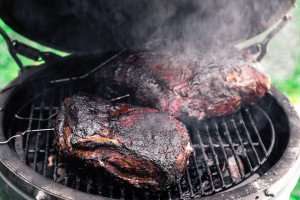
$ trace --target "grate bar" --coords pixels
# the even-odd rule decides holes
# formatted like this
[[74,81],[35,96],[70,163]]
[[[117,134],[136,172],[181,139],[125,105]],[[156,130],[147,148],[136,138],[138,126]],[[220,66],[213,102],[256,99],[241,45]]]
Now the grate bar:
[[172,196],[170,191],[168,191],[168,200],[172,200]]
[[[45,154],[43,166],[43,175],[46,176],[48,164],[48,156],[50,151],[48,150],[50,150],[49,146],[50,140],[50,134],[48,131],[46,135],[45,153]],[[53,113],[53,98],[51,98],[50,105],[49,109],[44,109],[49,111],[48,112],[48,113],[50,117]],[[50,119],[47,124],[47,128],[48,128],[52,126],[52,122]]]
[[[239,122],[242,126],[246,134],[246,136],[253,151],[255,155],[255,157],[258,163],[261,164],[261,161],[257,151],[254,145],[254,143],[250,135],[250,133],[245,123],[243,115],[242,115],[240,111],[239,116],[240,119]],[[256,170],[256,168],[253,169]]]
[[81,178],[80,177],[76,175],[76,180],[75,178],[76,182],[75,187],[78,191],[79,190],[81,181]]
[[[198,179],[201,186],[203,185],[202,179],[201,175],[202,177],[202,171],[201,173],[200,168],[197,163],[196,158],[196,154],[194,150],[192,153],[193,163],[195,167],[197,175],[197,179]],[[203,187],[199,187],[202,189],[200,189],[201,191],[201,195],[205,194],[204,193],[204,189]]]
[[[49,115],[50,115],[54,114],[51,112],[54,110],[59,110],[59,107],[51,105],[42,107],[38,106],[33,106],[33,109],[37,111],[42,110],[48,111],[46,110],[50,111],[49,110],[51,111]],[[52,97],[51,99],[53,99]]]
[[[224,133],[228,140],[230,145],[231,151],[234,157],[235,161],[237,164],[238,170],[241,177],[242,178],[244,178],[244,174],[242,170],[242,167],[239,161],[239,159],[232,144],[233,144],[232,139],[230,135],[230,134],[227,122],[225,122],[224,118],[223,120],[223,125],[225,129],[225,133]],[[234,180],[232,178],[231,176],[231,178],[234,183]]]
[[237,126],[236,122],[234,118],[230,118],[232,119],[230,120],[234,128],[234,132],[235,132],[239,141],[241,145],[240,148],[241,146],[241,152],[245,157],[247,161],[247,163],[250,168],[251,172],[253,172],[253,167],[250,160],[248,155],[247,152],[247,151],[243,143],[240,132]]
[[248,108],[245,109],[247,115],[254,130],[254,134],[255,133],[257,138],[258,138],[259,143],[261,147],[262,148],[265,155],[268,155],[268,153],[266,149],[265,145],[262,140],[260,136],[260,134],[256,126],[256,124]]
[[88,179],[87,182],[86,191],[87,193],[91,193],[91,191],[93,188],[92,183],[94,182],[90,179]]
[[214,148],[212,144],[211,132],[209,131],[209,127],[207,123],[205,126],[205,127],[208,138],[209,144],[211,145],[209,145],[213,155],[213,159],[216,167],[217,169],[217,173],[221,180],[222,184],[222,186],[225,185],[224,178],[220,168],[220,163],[218,157]]
[[[230,177],[232,177],[231,171],[229,169],[228,156],[226,152],[224,143],[222,137],[221,139],[220,129],[216,121],[214,119],[214,124],[213,122],[216,131],[217,137],[221,147],[223,155],[224,155],[225,161],[226,169],[229,174]],[[226,188],[230,187],[233,184],[229,184],[229,185],[224,183],[223,187]]]
[[[29,149],[30,133],[26,135],[25,144],[25,158],[26,162],[28,160],[29,150]],[[32,120],[29,120],[27,128],[27,131],[29,131],[33,128],[31,128],[32,124]],[[34,111],[33,106],[31,106],[30,112],[29,116],[31,117],[29,118],[32,118]]]
[[204,157],[204,164],[208,173],[209,179],[210,181],[209,182],[212,189],[210,192],[206,192],[205,190],[204,194],[208,194],[206,195],[213,193],[213,192],[215,189],[213,181],[212,174],[211,170],[208,164],[209,159],[205,151],[205,150],[201,136],[201,134],[198,129],[196,132],[196,135],[200,143],[202,154]]
[[120,191],[121,193],[120,192],[121,195],[120,200],[125,200],[125,191],[124,187],[121,187]]
[[[48,153],[54,153],[56,150],[53,148],[49,148],[49,145],[48,148]],[[47,152],[46,149],[39,149],[38,152],[41,153],[46,153]],[[29,149],[28,152],[31,153],[35,153],[36,152],[35,149]],[[51,129],[47,130],[50,131],[54,129],[49,130]],[[49,133],[45,134],[45,135],[49,135],[47,134]],[[40,129],[43,130],[45,129]]]
[[[64,185],[68,185],[67,186],[69,185],[69,180],[72,175],[70,173],[69,175],[64,177]],[[74,187],[74,186],[73,185],[73,187]]]
[[[54,170],[53,177],[54,181],[58,181],[56,180],[60,177],[57,176],[58,167],[58,164],[59,156],[57,151],[55,154]],[[58,96],[59,102],[62,102],[64,97],[64,93],[63,88],[60,88],[58,89],[59,93],[58,91]]]
[[183,196],[183,193],[181,185],[179,180],[178,179],[176,183],[177,187],[180,197],[181,200]]
[[[37,162],[40,146],[39,144],[40,140],[39,141],[41,133],[39,131],[36,135],[35,145],[34,160],[34,170],[37,171]],[[45,92],[42,96],[41,107],[43,107],[45,105],[44,100],[45,96]],[[43,117],[43,112],[44,111],[40,110],[39,115],[39,119],[42,119]],[[42,127],[41,121],[38,121],[38,124],[37,129],[41,129]]]
[[[253,142],[252,144],[249,142],[243,142],[241,143],[245,146],[249,146],[252,145],[258,147],[262,146],[257,142]],[[217,144],[213,143],[212,146],[215,148],[222,148],[222,145],[221,144]],[[191,146],[196,149],[201,148],[201,145],[199,144],[194,144]],[[223,144],[223,147],[226,148],[230,148],[231,146],[230,144]],[[241,145],[233,142],[232,146],[235,147],[239,147]],[[210,148],[210,145],[204,144],[203,143],[204,148]]]
[[189,169],[186,169],[186,175],[189,188],[190,193],[190,197],[193,197],[195,195],[194,192],[194,187],[193,187],[190,174]]

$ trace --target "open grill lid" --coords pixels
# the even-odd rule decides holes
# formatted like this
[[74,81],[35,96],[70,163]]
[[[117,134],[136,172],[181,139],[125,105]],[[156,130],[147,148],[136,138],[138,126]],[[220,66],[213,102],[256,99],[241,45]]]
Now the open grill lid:
[[191,38],[191,41],[199,41],[204,45],[218,43],[222,43],[222,45],[231,45],[243,40],[250,38],[262,32],[272,25],[285,15],[293,5],[295,0],[245,0],[241,1],[227,0],[190,0],[186,1],[174,0],[132,0],[128,1],[106,0],[45,0],[41,1],[37,0],[0,0],[0,17],[10,26],[15,30],[33,40],[57,49],[75,53],[90,53],[101,52],[126,48],[137,49],[144,48],[145,44],[154,38],[159,40],[169,39],[178,41],[181,38]]

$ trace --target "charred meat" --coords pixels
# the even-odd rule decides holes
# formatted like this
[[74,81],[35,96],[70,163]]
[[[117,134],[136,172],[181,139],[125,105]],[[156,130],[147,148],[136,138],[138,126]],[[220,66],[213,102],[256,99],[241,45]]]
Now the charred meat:
[[187,166],[188,160],[192,150],[188,133],[184,125],[174,118],[165,113],[162,113],[155,109],[129,106],[128,104],[119,104],[113,105],[109,102],[101,98],[82,96],[74,96],[65,99],[62,110],[57,119],[57,145],[60,153],[65,157],[79,159],[93,167],[102,168],[117,177],[137,187],[147,188],[159,190],[175,182],[176,178],[180,178]]
[[241,57],[232,55],[215,58],[209,55],[205,55],[206,60],[192,59],[181,59],[172,55],[150,52],[127,52],[108,64],[96,73],[95,78],[101,91],[107,94],[111,91],[120,91],[119,95],[125,91],[131,94],[139,104],[156,108],[161,111],[169,113],[176,117],[179,117],[187,115],[199,119],[230,114],[236,110],[243,104],[251,103],[260,97],[264,96],[270,87],[270,82],[269,78],[255,69],[252,64],[244,60]]

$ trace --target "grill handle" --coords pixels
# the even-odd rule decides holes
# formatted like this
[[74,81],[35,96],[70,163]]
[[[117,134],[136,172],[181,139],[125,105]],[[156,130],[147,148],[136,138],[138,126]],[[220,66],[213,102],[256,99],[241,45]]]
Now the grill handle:
[[9,52],[12,57],[20,69],[22,73],[24,69],[24,66],[22,62],[18,56],[18,54],[26,57],[32,60],[37,61],[43,61],[48,62],[54,59],[60,58],[60,56],[51,52],[43,52],[39,50],[21,42],[16,40],[12,40],[4,30],[1,26],[0,29],[0,34],[4,39],[6,43]]

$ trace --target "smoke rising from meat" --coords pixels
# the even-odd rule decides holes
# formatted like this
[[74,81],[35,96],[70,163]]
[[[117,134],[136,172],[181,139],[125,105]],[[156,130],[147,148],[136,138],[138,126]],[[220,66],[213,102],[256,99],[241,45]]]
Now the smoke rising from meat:
[[37,38],[41,41],[56,44],[72,51],[76,50],[94,52],[100,52],[117,51],[125,48],[132,50],[143,50],[147,49],[167,51],[178,54],[194,54],[199,57],[204,53],[214,50],[216,55],[222,50],[232,46],[236,43],[253,36],[261,32],[278,20],[290,9],[295,0],[243,0],[239,1],[229,0],[191,0],[187,1],[173,0],[138,0],[122,1],[112,0],[108,1],[102,0],[96,1],[88,0],[84,1],[72,0],[65,1],[55,0],[46,0],[42,2],[34,0],[20,1],[8,9],[3,8],[13,19],[26,32],[30,32],[33,39]]
[[[166,20],[161,25],[146,42],[146,49],[170,52],[174,55],[184,55],[180,57],[189,59],[197,57],[201,59],[209,52],[217,57],[221,56],[231,48],[235,43],[253,36],[257,33],[263,31],[272,21],[271,14],[275,15],[282,6],[284,1],[277,0],[273,1],[255,1],[205,0],[200,1],[194,0],[183,2],[176,1],[174,2],[177,6],[171,6],[168,4],[160,4],[162,7],[167,5],[168,7],[158,9],[157,15],[164,15],[159,17]],[[149,21],[143,19],[142,23],[152,23],[151,17]]]

